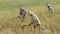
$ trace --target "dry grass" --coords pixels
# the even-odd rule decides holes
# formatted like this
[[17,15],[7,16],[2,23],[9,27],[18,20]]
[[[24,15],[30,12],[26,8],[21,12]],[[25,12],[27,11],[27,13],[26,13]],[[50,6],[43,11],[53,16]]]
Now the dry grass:
[[[39,0],[37,0],[37,3],[36,0],[30,1],[30,0],[28,1],[28,0],[25,0],[23,1],[23,0],[19,0],[17,1],[17,0],[10,1],[8,2],[8,0],[4,1],[4,0],[1,0],[1,3],[0,3],[1,6],[0,7],[1,10],[0,10],[0,34],[39,34],[38,32],[38,28],[37,28],[34,30],[33,27],[31,26],[32,27],[32,31],[30,31],[31,30],[30,27],[26,27],[24,28],[24,33],[23,32],[21,28],[23,25],[28,25],[30,21],[30,17],[27,16],[27,17],[23,23],[21,22],[21,19],[19,19],[17,16],[19,16],[19,6],[21,7],[22,6],[26,9],[27,12],[30,11],[34,12],[39,18],[41,22],[41,26],[40,26],[40,34],[60,34],[60,10],[59,10],[60,8],[59,8],[60,4],[57,3],[54,3],[55,1],[53,3],[51,3],[52,7],[54,8],[55,11],[54,14],[51,14],[47,12],[48,10],[47,10],[46,5],[45,5],[46,3],[44,2],[44,0],[42,0],[42,2],[39,4]],[[22,5],[22,2],[24,2],[24,4]],[[29,2],[32,2],[32,3],[30,3],[30,5],[29,5]],[[5,6],[2,5],[6,4]],[[11,4],[8,6],[8,4]],[[21,2],[19,3],[19,1]],[[21,3],[21,5],[19,5]],[[11,2],[13,2],[11,3]],[[1,4],[1,3],[3,3]],[[9,3],[7,4],[7,3]],[[12,4],[12,3],[14,3]],[[41,1],[41,0],[40,0]],[[44,4],[45,3],[45,4]]]

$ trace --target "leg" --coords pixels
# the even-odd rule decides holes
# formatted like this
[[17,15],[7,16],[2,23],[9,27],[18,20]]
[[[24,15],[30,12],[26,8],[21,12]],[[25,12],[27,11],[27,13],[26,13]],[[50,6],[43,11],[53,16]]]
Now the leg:
[[30,26],[34,23],[32,21],[29,25],[31,31],[32,31],[32,27]]
[[37,26],[40,30],[40,24],[37,24]]
[[34,30],[36,28],[37,24],[35,22],[34,25]]
[[40,24],[37,24],[38,29],[38,33],[40,34]]
[[36,25],[34,25],[34,30],[36,27]]
[[36,31],[36,26],[38,25],[34,25],[34,34],[38,33]]

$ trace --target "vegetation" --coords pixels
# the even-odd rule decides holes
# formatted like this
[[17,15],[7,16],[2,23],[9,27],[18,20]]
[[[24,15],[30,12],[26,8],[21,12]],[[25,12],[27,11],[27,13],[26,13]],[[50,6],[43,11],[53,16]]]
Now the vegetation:
[[[25,8],[27,12],[29,11],[33,11],[39,18],[41,22],[40,30],[40,34],[47,34],[45,33],[52,34],[60,34],[60,7],[59,9],[60,5],[60,0],[49,0],[51,1],[47,0],[0,0],[0,34],[23,34],[23,30],[22,32],[21,27],[24,25],[26,25],[30,23],[30,18],[32,17],[27,16],[27,17],[24,22],[21,22],[21,18],[20,20],[17,16],[19,16],[19,11],[20,7],[21,7]],[[32,33],[29,28],[28,30],[28,28],[30,27],[25,27],[24,30],[24,34],[38,34],[38,29],[36,27],[35,31],[32,27]],[[53,7],[55,11],[54,14],[50,14],[48,11],[47,7],[47,3],[48,3]],[[29,18],[28,19],[28,17],[29,17]]]

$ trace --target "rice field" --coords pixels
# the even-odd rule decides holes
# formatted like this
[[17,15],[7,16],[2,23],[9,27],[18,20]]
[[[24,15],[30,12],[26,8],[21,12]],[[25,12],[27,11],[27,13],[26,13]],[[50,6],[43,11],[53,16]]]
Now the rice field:
[[[0,34],[60,34],[60,0],[0,0]],[[20,7],[26,8],[25,9],[27,12],[30,11],[34,12],[38,17],[40,19],[41,23],[40,28],[40,32],[37,27],[36,29],[33,28],[33,24],[31,27],[25,27],[23,31],[22,32],[22,28],[20,28],[24,25],[28,25],[30,22],[31,17],[27,16],[25,20],[23,21],[25,22],[21,22],[21,18],[20,20],[17,16],[19,16],[19,11]],[[54,14],[50,14],[48,11],[47,7],[47,3],[49,3],[54,9]],[[32,31],[31,29],[32,26]]]

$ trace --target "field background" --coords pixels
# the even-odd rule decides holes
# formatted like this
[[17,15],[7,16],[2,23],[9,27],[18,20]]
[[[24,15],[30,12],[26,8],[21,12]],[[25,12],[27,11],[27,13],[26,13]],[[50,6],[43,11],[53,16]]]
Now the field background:
[[[23,23],[21,22],[21,19],[19,19],[17,16],[19,16],[19,8],[22,7],[26,9],[27,12],[30,11],[34,12],[37,15],[41,22],[41,26],[40,26],[40,34],[60,34],[60,0],[0,0],[0,34],[38,34],[38,29],[36,28],[35,30],[32,28],[32,31],[30,31],[30,29],[28,29],[29,27],[26,27],[24,28],[24,33],[23,33],[23,31],[21,30],[21,28],[23,25],[26,25],[29,24],[30,20],[31,17],[27,16],[27,17]],[[51,14],[48,12],[48,9],[47,9],[47,3],[49,3],[54,8],[54,14]],[[29,31],[28,31],[29,30]]]

